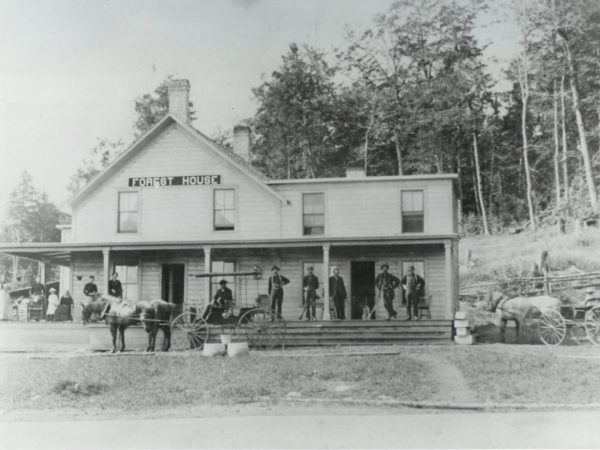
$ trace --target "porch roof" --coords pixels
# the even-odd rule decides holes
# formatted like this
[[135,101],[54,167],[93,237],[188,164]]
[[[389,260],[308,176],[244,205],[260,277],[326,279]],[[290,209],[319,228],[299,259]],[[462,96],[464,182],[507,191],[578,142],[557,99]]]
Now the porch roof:
[[314,236],[290,239],[250,240],[239,241],[235,240],[219,241],[184,241],[128,242],[67,243],[0,243],[0,253],[62,265],[69,265],[74,253],[99,252],[104,250],[119,251],[184,250],[202,250],[207,247],[214,249],[243,248],[247,249],[317,247],[325,245],[339,246],[396,245],[442,244],[459,238],[458,234],[436,235],[413,235],[378,237],[338,237]]

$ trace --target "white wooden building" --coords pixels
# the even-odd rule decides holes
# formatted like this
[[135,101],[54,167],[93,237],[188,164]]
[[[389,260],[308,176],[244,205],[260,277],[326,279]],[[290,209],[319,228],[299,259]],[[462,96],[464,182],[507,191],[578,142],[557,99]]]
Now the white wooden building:
[[[360,318],[359,304],[368,296],[375,296],[374,280],[381,264],[387,261],[391,272],[400,278],[411,264],[426,279],[426,295],[431,297],[431,313],[434,319],[451,320],[458,293],[457,276],[458,235],[457,230],[458,177],[450,174],[369,177],[359,169],[349,169],[345,178],[290,180],[269,180],[249,164],[250,133],[247,127],[235,127],[234,151],[222,148],[191,125],[188,118],[189,82],[177,79],[169,84],[169,113],[69,201],[72,225],[62,227],[62,242],[46,244],[0,244],[0,252],[64,265],[61,290],[70,289],[77,303],[83,299],[83,286],[93,274],[100,291],[105,291],[109,274],[116,269],[124,286],[124,296],[134,300],[162,298],[177,303],[206,303],[215,287],[207,279],[194,276],[203,272],[244,271],[259,265],[264,273],[261,280],[229,278],[239,306],[252,302],[257,294],[266,294],[271,265],[277,264],[291,283],[285,287],[284,318],[297,318],[302,309],[302,278],[306,265],[314,265],[322,287],[321,298],[328,299],[326,279],[334,265],[339,267],[348,291],[346,313],[349,318]],[[396,295],[396,310],[401,297]]]

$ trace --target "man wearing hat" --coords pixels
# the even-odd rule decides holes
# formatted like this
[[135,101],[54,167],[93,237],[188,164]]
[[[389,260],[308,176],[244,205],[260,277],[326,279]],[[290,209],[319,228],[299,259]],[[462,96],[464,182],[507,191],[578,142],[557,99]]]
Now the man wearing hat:
[[419,300],[422,294],[425,283],[424,279],[415,273],[415,267],[410,266],[407,274],[402,279],[402,284],[407,300],[407,310],[408,320],[418,320],[418,306]]
[[345,287],[343,278],[339,275],[340,271],[338,267],[333,267],[333,275],[329,279],[329,293],[331,301],[333,301],[335,307],[336,317],[339,319],[345,319],[345,302],[347,297],[347,293]]
[[278,315],[276,316],[281,319],[282,315],[281,314],[283,298],[284,294],[283,287],[290,282],[287,278],[279,274],[279,267],[275,265],[271,268],[273,274],[269,277],[268,288],[268,293],[271,299],[271,310]]
[[316,307],[317,291],[319,288],[319,282],[318,277],[314,275],[314,267],[310,265],[307,269],[307,275],[303,279],[303,287],[305,292],[306,310],[306,314],[307,320],[316,320]]
[[222,308],[226,310],[230,308],[233,302],[233,295],[231,290],[227,286],[227,280],[223,279],[219,281],[220,287],[216,293],[214,297],[214,305],[217,307]]
[[378,296],[383,296],[384,305],[388,314],[387,320],[397,317],[397,313],[393,307],[393,300],[395,296],[394,291],[400,284],[400,279],[389,273],[389,264],[385,263],[380,266],[381,272],[376,276],[375,283],[378,290]]

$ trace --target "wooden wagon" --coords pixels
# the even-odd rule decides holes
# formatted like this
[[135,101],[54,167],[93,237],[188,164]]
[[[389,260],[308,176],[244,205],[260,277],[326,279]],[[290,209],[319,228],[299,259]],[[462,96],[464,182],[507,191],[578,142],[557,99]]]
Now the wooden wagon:
[[560,345],[565,339],[569,331],[577,341],[587,340],[600,347],[600,301],[596,299],[586,302],[580,306],[576,306],[565,304],[556,309],[549,309],[542,312],[539,321],[538,330],[540,339],[544,344],[555,346]]
[[[264,349],[283,348],[286,334],[286,322],[282,319],[277,317],[267,304],[268,296],[261,295],[256,298],[251,306],[242,307],[238,310],[233,304],[231,308],[225,309],[218,307],[212,302],[206,306],[190,304],[185,306],[183,312],[175,317],[170,323],[173,347],[179,349],[201,349],[207,341],[214,337],[222,335],[231,335],[237,340],[247,341],[251,348],[258,349]],[[201,278],[225,277],[229,276],[240,277],[247,277],[251,276],[258,280],[261,273],[259,268],[255,267],[253,271],[245,272],[213,273],[199,274],[194,276]]]

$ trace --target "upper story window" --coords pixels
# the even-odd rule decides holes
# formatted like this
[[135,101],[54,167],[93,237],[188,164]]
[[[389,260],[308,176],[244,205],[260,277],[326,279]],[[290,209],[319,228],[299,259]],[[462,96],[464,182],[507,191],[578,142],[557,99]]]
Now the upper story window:
[[320,235],[324,234],[324,218],[325,214],[324,205],[324,193],[308,193],[303,195],[303,235]]
[[424,232],[424,195],[423,190],[408,190],[406,191],[402,191],[401,203],[402,219],[402,232],[406,233],[415,232]]
[[235,189],[214,189],[214,230],[218,231],[227,230],[235,230]]
[[138,232],[139,226],[139,205],[138,192],[120,192],[118,200],[118,233],[134,233]]

